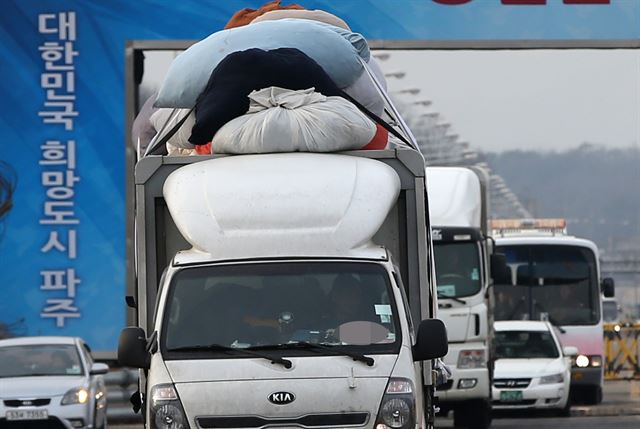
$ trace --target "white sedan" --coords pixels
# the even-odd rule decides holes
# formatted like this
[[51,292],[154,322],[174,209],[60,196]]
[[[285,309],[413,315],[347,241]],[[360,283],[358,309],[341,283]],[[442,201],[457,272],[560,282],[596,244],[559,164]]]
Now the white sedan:
[[492,395],[493,410],[516,409],[556,409],[560,415],[568,415],[570,406],[569,395],[571,363],[571,356],[578,354],[578,349],[574,347],[563,348],[551,324],[543,321],[498,321],[494,323],[495,333],[495,352],[496,356]]
[[106,425],[106,388],[101,374],[108,372],[108,365],[100,363],[93,363],[88,347],[80,338],[68,337],[25,337],[20,338],[0,340],[0,427],[8,428],[43,427],[61,429],[104,429]]

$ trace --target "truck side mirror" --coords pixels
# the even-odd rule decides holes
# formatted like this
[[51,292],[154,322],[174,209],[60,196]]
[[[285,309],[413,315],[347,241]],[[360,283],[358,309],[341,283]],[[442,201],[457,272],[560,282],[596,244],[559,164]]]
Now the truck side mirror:
[[445,325],[440,319],[429,319],[421,321],[417,334],[417,340],[413,350],[413,355],[414,361],[421,361],[444,357],[448,351],[448,339]]
[[491,276],[493,280],[494,284],[511,284],[512,281],[511,276],[511,272],[507,264],[506,255],[501,253],[492,253],[490,257],[490,264]]
[[609,298],[610,297],[614,297],[615,295],[615,283],[613,279],[608,277],[607,278],[603,278],[601,282],[601,290],[605,297]]
[[150,366],[150,354],[147,348],[147,341],[145,333],[143,329],[139,327],[127,327],[122,330],[119,339],[117,357],[120,365],[130,367],[148,369]]

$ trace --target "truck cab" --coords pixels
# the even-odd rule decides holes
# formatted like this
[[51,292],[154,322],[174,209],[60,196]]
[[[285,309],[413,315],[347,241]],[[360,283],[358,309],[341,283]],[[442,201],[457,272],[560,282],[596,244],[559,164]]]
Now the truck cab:
[[453,410],[456,427],[487,428],[491,422],[491,358],[492,320],[490,310],[490,286],[489,262],[491,249],[487,237],[487,207],[486,174],[483,170],[460,167],[427,167],[427,179],[434,248],[436,277],[439,303],[439,316],[447,326],[449,345],[449,351],[444,360],[453,374],[446,384],[437,387],[438,403],[443,413]]
[[434,318],[437,304],[428,231],[423,158],[415,151],[401,148],[384,151],[360,151],[347,154],[282,154],[192,157],[145,157],[136,166],[136,283],[134,291],[137,325],[122,331],[118,353],[121,364],[141,368],[140,401],[148,428],[249,428],[270,425],[316,427],[412,428],[433,426],[433,360],[447,354],[445,324]]

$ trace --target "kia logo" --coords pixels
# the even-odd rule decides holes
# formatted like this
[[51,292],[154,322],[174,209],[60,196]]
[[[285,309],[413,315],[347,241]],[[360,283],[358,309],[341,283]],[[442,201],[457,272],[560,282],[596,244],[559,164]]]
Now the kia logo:
[[291,403],[295,400],[295,396],[293,393],[285,392],[274,392],[268,396],[268,400],[272,403],[278,405],[283,405]]

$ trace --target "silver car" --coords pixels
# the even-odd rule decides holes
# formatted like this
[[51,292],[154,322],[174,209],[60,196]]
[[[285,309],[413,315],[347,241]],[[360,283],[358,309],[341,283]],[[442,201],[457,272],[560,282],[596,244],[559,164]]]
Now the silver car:
[[0,340],[0,427],[7,428],[45,427],[55,429],[105,429],[107,425],[106,409],[107,405],[106,389],[102,375],[109,371],[106,364],[93,362],[88,346],[80,338],[70,337],[26,337]]

